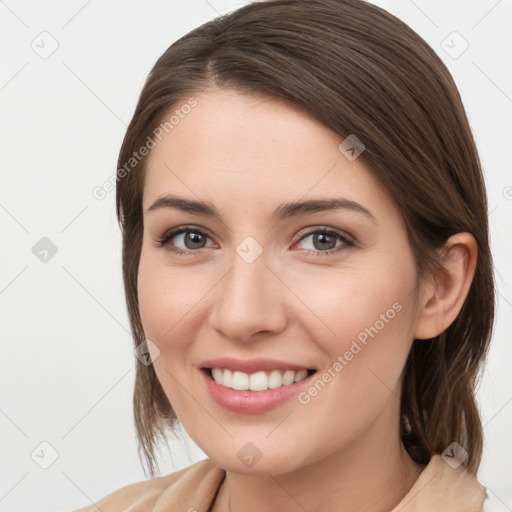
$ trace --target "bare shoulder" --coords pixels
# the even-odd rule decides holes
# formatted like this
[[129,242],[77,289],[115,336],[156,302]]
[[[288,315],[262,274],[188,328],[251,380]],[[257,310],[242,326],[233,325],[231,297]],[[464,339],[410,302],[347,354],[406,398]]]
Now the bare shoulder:
[[210,459],[205,459],[183,469],[167,475],[127,485],[109,494],[95,503],[73,511],[74,512],[114,512],[121,512],[125,510],[132,512],[146,511],[158,503],[164,502],[171,504],[177,503],[184,499],[190,503],[198,493],[208,495],[219,486],[225,475],[224,471],[213,463]]

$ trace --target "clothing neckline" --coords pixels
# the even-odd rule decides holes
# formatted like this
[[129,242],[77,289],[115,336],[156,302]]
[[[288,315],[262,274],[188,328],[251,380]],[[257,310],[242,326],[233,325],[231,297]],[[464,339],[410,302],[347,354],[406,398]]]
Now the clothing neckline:
[[[471,511],[480,512],[486,497],[486,488],[480,484],[475,476],[467,471],[462,465],[450,464],[440,455],[434,454],[411,488],[402,499],[390,512],[466,512]],[[219,495],[222,486],[226,481],[228,472],[215,465],[216,469],[222,472],[214,493],[207,497],[210,499],[209,505],[204,512],[211,512]]]

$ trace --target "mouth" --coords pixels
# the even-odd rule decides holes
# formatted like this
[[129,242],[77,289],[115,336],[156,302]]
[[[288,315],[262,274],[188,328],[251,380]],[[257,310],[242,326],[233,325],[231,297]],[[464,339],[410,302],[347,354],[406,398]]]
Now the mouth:
[[230,411],[238,413],[251,414],[265,413],[297,397],[301,390],[310,385],[319,368],[309,368],[304,365],[289,362],[284,359],[255,358],[251,359],[236,358],[228,356],[203,361],[199,366],[200,374],[205,387],[210,396],[217,404]]
[[260,392],[290,386],[306,379],[317,372],[315,369],[308,369],[304,368],[295,370],[285,369],[274,369],[270,371],[265,371],[261,370],[253,373],[248,373],[241,371],[218,367],[205,367],[200,370],[210,379],[220,386],[239,391],[245,391]]

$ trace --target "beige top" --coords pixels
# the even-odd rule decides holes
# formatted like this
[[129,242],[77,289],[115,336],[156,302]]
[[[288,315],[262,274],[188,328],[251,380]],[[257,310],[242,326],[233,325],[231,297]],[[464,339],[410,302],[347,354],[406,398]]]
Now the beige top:
[[[73,511],[78,512],[156,512],[209,512],[224,479],[226,472],[209,459],[205,459],[186,468],[168,475],[128,485],[108,495],[93,505]],[[454,470],[438,455],[434,455],[413,486],[400,503],[390,512],[484,512],[492,509],[487,507],[486,490],[473,475],[469,474],[462,466]]]

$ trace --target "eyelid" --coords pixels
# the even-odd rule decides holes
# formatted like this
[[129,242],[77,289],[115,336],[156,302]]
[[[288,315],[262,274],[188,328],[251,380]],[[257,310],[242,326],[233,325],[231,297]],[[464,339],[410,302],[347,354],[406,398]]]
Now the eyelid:
[[[182,225],[184,226],[179,226],[167,230],[155,241],[158,246],[165,246],[169,241],[171,239],[181,234],[189,232],[193,232],[201,234],[211,239],[213,238],[205,228],[192,225]],[[198,252],[202,249],[194,250],[187,250],[190,252]],[[188,251],[183,249],[182,251]]]
[[299,241],[312,234],[325,232],[323,233],[335,234],[348,241],[348,242],[355,243],[355,238],[346,232],[340,229],[329,226],[321,225],[314,225],[304,228],[298,233]]

